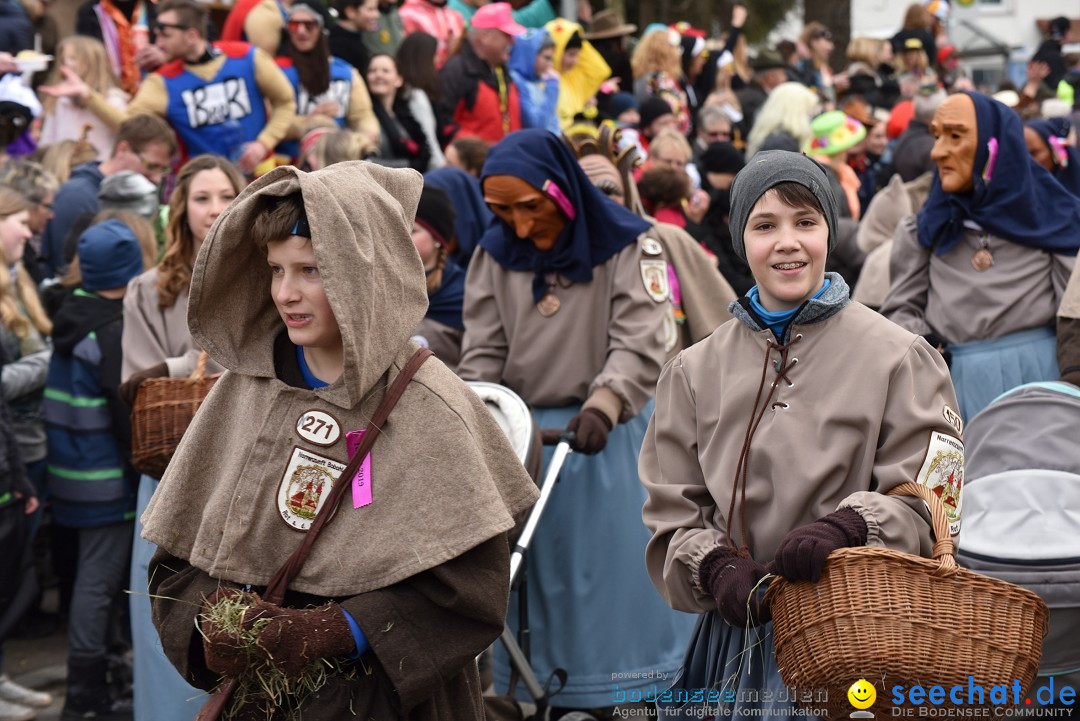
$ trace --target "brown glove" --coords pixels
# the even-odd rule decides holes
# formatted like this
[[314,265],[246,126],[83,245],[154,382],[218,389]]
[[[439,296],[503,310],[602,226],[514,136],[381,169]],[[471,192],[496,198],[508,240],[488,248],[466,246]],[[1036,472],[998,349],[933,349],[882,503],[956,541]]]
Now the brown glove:
[[[203,649],[207,668],[216,673],[228,676],[239,676],[247,667],[250,661],[250,654],[243,651],[235,634],[223,630],[215,624],[208,620],[212,607],[225,598],[232,598],[253,606],[262,602],[257,594],[244,592],[234,588],[219,588],[205,600],[199,625],[203,636]],[[248,611],[244,616],[247,622]]]
[[567,426],[567,430],[575,432],[575,449],[587,455],[593,455],[602,451],[606,445],[612,426],[610,419],[601,411],[595,408],[586,408],[571,419]]
[[852,508],[843,508],[827,515],[815,522],[793,529],[781,541],[775,554],[775,565],[778,574],[792,581],[802,580],[817,582],[822,574],[828,556],[832,551],[842,548],[864,546],[867,540],[868,527],[861,514]]
[[159,364],[135,373],[126,381],[120,384],[118,388],[118,394],[123,401],[129,406],[133,406],[138,388],[144,381],[154,378],[169,377],[169,369],[167,364],[163,362]]
[[706,554],[699,567],[699,584],[713,595],[719,613],[727,623],[737,628],[745,628],[749,622],[753,625],[763,624],[771,619],[771,611],[760,603],[762,594],[754,594],[754,590],[768,571],[764,566],[751,558],[740,556],[726,546],[722,546]]
[[356,642],[342,608],[336,602],[314,609],[294,609],[281,607],[261,600],[245,613],[244,624],[246,628],[262,619],[271,619],[260,630],[256,642],[275,666],[289,677],[297,677],[309,663],[322,658],[348,655],[356,649]]

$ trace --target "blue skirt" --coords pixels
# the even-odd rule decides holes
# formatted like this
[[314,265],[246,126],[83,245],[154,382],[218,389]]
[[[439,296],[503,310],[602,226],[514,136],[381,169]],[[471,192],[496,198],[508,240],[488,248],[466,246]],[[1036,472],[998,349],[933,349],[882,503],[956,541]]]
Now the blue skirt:
[[773,646],[772,622],[756,628],[737,628],[727,623],[714,611],[700,616],[682,665],[669,688],[655,700],[659,719],[705,719],[745,715],[790,718],[797,706],[797,691],[785,686],[777,666]]
[[1023,331],[989,340],[947,346],[951,354],[951,374],[962,417],[966,423],[1002,393],[1024,383],[1059,380],[1059,372],[1056,359],[1056,336],[1053,328],[1044,327]]
[[152,622],[150,599],[148,593],[148,566],[157,546],[141,537],[142,527],[141,518],[159,481],[143,474],[139,485],[131,568],[129,605],[131,618],[134,664],[134,721],[192,721],[208,697],[205,692],[188,684],[164,654],[158,633]]
[[[551,704],[571,708],[606,708],[627,700],[627,694],[636,690],[638,699],[650,690],[655,694],[678,668],[696,617],[670,609],[653,587],[645,569],[644,554],[650,535],[640,516],[647,495],[637,475],[637,459],[653,406],[652,400],[638,417],[613,429],[605,449],[595,457],[577,453],[569,455],[538,528],[526,560],[529,627],[531,631],[531,664],[542,685],[556,667],[567,671],[568,682]],[[564,428],[580,406],[533,409],[539,428]],[[494,672],[496,693],[506,693],[510,671],[504,648],[496,642]],[[518,592],[511,595],[507,624],[517,631]],[[517,684],[518,699],[529,700],[522,684]],[[553,449],[547,447],[544,460],[546,469]]]

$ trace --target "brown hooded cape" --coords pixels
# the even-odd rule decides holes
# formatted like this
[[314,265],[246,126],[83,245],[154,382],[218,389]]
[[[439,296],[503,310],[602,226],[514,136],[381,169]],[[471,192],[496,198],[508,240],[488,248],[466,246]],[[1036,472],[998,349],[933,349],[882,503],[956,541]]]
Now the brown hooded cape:
[[[427,305],[423,268],[409,235],[423,180],[418,173],[353,161],[308,174],[291,167],[278,168],[250,185],[219,218],[202,246],[191,283],[189,323],[194,340],[227,370],[194,419],[143,518],[144,536],[162,548],[151,567],[151,591],[186,602],[155,598],[155,618],[167,653],[188,679],[205,687],[214,682],[204,668],[193,622],[201,598],[218,585],[264,586],[306,533],[284,520],[300,467],[346,465],[346,432],[364,428],[389,385],[416,348],[409,340]],[[411,711],[407,719],[479,718],[473,657],[498,635],[506,605],[508,566],[505,534],[538,493],[480,398],[438,361],[430,358],[420,369],[391,414],[371,453],[372,504],[356,508],[348,491],[290,590],[311,599],[336,598],[356,619],[372,645],[376,681],[364,675],[304,709],[305,720],[371,714],[378,718]],[[274,347],[284,328],[272,301],[265,251],[247,239],[246,231],[271,197],[302,193],[320,275],[342,334],[345,360],[342,378],[318,391],[290,386],[277,377]],[[315,442],[297,429],[312,410],[338,423]]]

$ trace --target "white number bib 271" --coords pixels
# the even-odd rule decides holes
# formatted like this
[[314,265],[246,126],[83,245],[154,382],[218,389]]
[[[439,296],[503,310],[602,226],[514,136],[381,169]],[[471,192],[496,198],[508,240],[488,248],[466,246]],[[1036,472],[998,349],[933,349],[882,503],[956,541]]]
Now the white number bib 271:
[[322,446],[331,446],[340,438],[341,432],[340,424],[328,413],[316,410],[311,410],[302,414],[297,422],[296,431],[299,436],[310,443]]

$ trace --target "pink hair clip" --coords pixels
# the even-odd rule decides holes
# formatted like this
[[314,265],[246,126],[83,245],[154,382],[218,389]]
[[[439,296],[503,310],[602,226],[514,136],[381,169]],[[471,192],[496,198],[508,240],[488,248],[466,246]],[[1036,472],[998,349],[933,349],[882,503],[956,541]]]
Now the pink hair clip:
[[991,137],[987,144],[989,156],[984,169],[982,177],[984,182],[989,183],[992,177],[995,166],[999,148],[999,144],[997,138]]
[[542,190],[546,194],[557,204],[570,221],[576,217],[576,211],[573,205],[560,187],[548,178],[544,183]]

